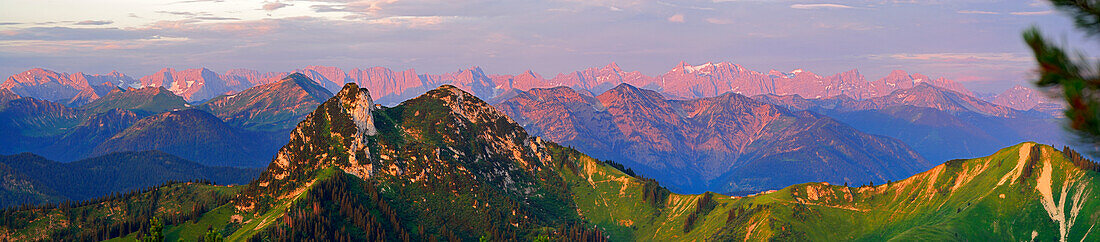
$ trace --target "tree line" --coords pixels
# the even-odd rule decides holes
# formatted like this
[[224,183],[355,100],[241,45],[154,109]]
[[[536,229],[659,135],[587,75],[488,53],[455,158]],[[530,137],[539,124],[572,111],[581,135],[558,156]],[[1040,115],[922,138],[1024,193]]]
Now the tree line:
[[[70,201],[37,205],[26,205],[0,210],[0,226],[15,230],[27,229],[31,221],[60,214],[67,223],[65,227],[49,230],[49,238],[64,241],[98,241],[125,236],[138,231],[139,236],[150,228],[154,217],[168,225],[179,224],[196,219],[206,212],[229,201],[230,196],[212,192],[208,194],[190,194],[183,196],[177,193],[170,197],[163,193],[164,189],[186,183],[193,183],[209,185],[213,184],[208,180],[200,179],[188,181],[168,181],[158,186],[135,189],[124,193],[113,193],[107,196],[78,202]],[[190,202],[190,206],[180,206],[181,212],[161,211],[158,215],[158,210],[166,203],[177,203],[181,205]],[[106,216],[105,213],[122,213],[117,216]]]

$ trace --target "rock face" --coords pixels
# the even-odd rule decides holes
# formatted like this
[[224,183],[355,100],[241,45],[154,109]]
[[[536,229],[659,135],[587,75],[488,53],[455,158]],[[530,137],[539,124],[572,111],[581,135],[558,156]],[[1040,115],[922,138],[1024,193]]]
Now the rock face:
[[[757,101],[737,94],[727,93],[717,97],[681,101],[664,99],[659,93],[623,84],[596,97],[590,97],[567,88],[537,89],[521,93],[498,105],[503,112],[515,118],[533,133],[556,142],[572,146],[596,158],[609,159],[628,164],[644,175],[653,177],[677,191],[692,192],[710,191],[735,192],[766,190],[814,180],[837,182],[857,182],[880,181],[905,177],[931,166],[903,143],[893,139],[865,134],[829,118],[809,112],[793,112],[783,107]],[[785,173],[781,175],[764,175],[773,173]]]
[[143,77],[140,80],[143,87],[164,87],[189,101],[199,101],[209,99],[216,96],[236,90],[244,88],[228,86],[228,83],[211,70],[205,68],[197,69],[189,69],[178,71],[172,68],[165,68],[152,75]]
[[[471,138],[484,142],[499,143],[500,148],[529,149],[529,145],[522,142],[535,142],[526,133],[507,117],[473,95],[453,86],[446,85],[431,91],[398,107],[381,110],[376,109],[368,90],[350,82],[334,97],[321,105],[294,129],[289,145],[283,147],[269,167],[273,179],[278,180],[293,173],[308,173],[320,168],[331,166],[341,167],[345,172],[368,178],[376,172],[384,172],[391,175],[399,175],[403,172],[385,167],[376,167],[377,159],[389,160],[397,154],[393,143],[405,136],[418,142],[441,142],[452,145],[445,152],[463,152],[458,147]],[[499,152],[517,159],[531,154],[518,155],[519,150]],[[348,156],[324,153],[329,149],[346,151]],[[466,129],[480,130],[486,133],[457,132]],[[379,137],[381,130],[387,130],[387,137]],[[459,129],[451,133],[444,130]],[[471,135],[471,137],[462,137],[454,135]]]

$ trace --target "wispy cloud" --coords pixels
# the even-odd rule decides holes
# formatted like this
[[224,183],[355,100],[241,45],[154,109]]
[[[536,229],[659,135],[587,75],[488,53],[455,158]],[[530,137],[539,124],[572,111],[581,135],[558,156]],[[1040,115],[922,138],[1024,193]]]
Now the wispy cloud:
[[692,6],[686,5],[682,5],[674,4],[662,1],[657,1],[657,4],[673,7],[689,9],[700,10],[715,10],[715,8],[707,7]]
[[797,9],[851,9],[856,8],[851,6],[841,4],[825,3],[816,3],[812,4],[794,4],[790,5],[790,8]]
[[713,18],[706,18],[705,21],[712,24],[732,24],[735,22],[734,21],[729,19]]
[[1001,13],[988,11],[972,10],[960,10],[956,12],[960,14],[981,14],[992,15],[999,14]]
[[873,55],[872,58],[881,58],[885,57],[893,59],[903,60],[933,61],[938,62],[955,62],[953,63],[964,62],[991,61],[1010,62],[1027,62],[1033,60],[1030,56],[1025,54],[1005,52],[978,52],[976,53],[903,53],[884,55]]
[[33,27],[27,28],[0,32],[0,42],[10,40],[42,40],[46,41],[69,40],[120,40],[143,39],[152,39],[156,38],[155,34],[144,31],[125,30],[116,28],[80,28],[58,27]]
[[86,21],[81,21],[73,24],[77,25],[106,25],[114,23],[113,21],[105,20],[84,20]]
[[1014,15],[1023,16],[1027,16],[1044,15],[1048,15],[1053,13],[1053,10],[1048,10],[1044,11],[1035,11],[1015,12],[1011,12],[1010,14]]
[[289,4],[278,2],[274,2],[270,3],[267,3],[262,6],[262,9],[266,11],[272,11],[289,6],[291,6]]
[[863,31],[879,29],[884,28],[881,26],[869,24],[852,22],[846,23],[815,23],[814,28],[825,29],[841,30],[858,31]]
[[388,27],[417,28],[424,28],[437,26],[446,22],[449,21],[458,19],[460,17],[454,16],[392,16],[380,18],[364,20],[368,23]]

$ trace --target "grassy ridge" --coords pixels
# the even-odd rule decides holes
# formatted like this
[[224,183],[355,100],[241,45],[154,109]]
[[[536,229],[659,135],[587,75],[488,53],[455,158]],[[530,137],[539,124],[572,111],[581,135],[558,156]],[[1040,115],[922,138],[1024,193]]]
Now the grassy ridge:
[[[578,164],[584,168],[579,174],[563,173],[573,188],[576,202],[585,218],[607,230],[613,238],[633,240],[730,240],[787,239],[833,241],[840,240],[858,240],[877,241],[893,239],[916,240],[1001,240],[1005,239],[1022,240],[1060,240],[1063,234],[1070,240],[1080,240],[1088,234],[1100,213],[1100,203],[1096,203],[1096,173],[1077,169],[1052,147],[1041,145],[1035,154],[1030,150],[1034,143],[1026,143],[1003,149],[990,157],[952,161],[907,179],[877,186],[848,187],[817,183],[796,185],[774,192],[741,198],[718,196],[714,210],[702,216],[699,223],[686,234],[682,228],[701,195],[671,195],[663,209],[646,205],[640,197],[641,182],[585,156],[578,157]],[[1063,233],[1053,217],[1063,214],[1066,227]],[[1045,209],[1043,199],[1054,201]],[[1024,174],[1028,165],[1032,166],[1032,174]],[[1028,163],[1032,155],[1037,155],[1037,162]]]

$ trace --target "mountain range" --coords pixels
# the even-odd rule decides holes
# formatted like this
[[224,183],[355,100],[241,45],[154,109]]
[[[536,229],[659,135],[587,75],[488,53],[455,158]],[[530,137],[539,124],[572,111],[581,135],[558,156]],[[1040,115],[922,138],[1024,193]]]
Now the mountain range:
[[1099,216],[1097,164],[1071,151],[1025,141],[980,158],[952,160],[905,179],[875,184],[839,185],[815,182],[742,197],[708,193],[689,195],[671,193],[651,179],[637,176],[620,164],[594,159],[573,149],[531,135],[502,112],[456,86],[444,86],[393,107],[375,106],[368,90],[349,83],[296,126],[293,135],[258,178],[246,186],[229,187],[198,183],[170,183],[86,203],[53,205],[0,211],[0,237],[15,240],[47,239],[78,240],[134,239],[159,234],[170,240],[195,240],[209,232],[218,232],[229,240],[531,240],[723,240],[1046,240],[1074,241],[1096,239],[1091,230]]
[[138,152],[120,152],[67,163],[58,162],[30,153],[0,156],[0,171],[4,176],[4,184],[0,190],[0,197],[11,196],[12,200],[6,199],[0,202],[0,209],[16,205],[35,205],[50,202],[56,203],[68,200],[75,201],[82,201],[160,184],[172,180],[178,181],[207,180],[220,184],[247,184],[260,173],[261,169],[251,168],[209,167],[159,151],[142,151]]
[[891,138],[866,134],[826,116],[806,111],[792,111],[784,107],[762,102],[730,92],[716,97],[687,100],[668,100],[655,91],[640,89],[627,84],[620,85],[594,97],[567,87],[526,90],[495,106],[524,126],[532,134],[572,147],[601,159],[609,159],[627,165],[639,173],[654,178],[678,192],[694,193],[708,191],[727,193],[763,191],[811,181],[862,184],[903,178],[933,166],[904,143]]
[[[709,123],[720,119],[683,122],[710,128],[718,136],[680,130],[670,122],[647,120],[664,118],[653,116],[612,119],[592,91],[607,92],[618,86],[640,84],[664,101],[631,103],[647,110],[660,110],[653,106],[710,98],[710,104],[732,93],[755,94],[752,99],[784,107],[789,117],[802,110],[812,111],[795,120],[834,120],[837,125],[819,125],[816,129],[858,136],[867,134],[898,138],[909,147],[874,141],[889,148],[886,153],[863,148],[862,154],[840,152],[834,159],[855,163],[857,157],[891,160],[918,160],[910,166],[888,166],[881,170],[852,165],[871,176],[838,176],[831,182],[864,182],[851,177],[882,181],[908,176],[932,164],[959,157],[974,157],[1026,139],[1059,145],[1064,137],[1056,114],[1058,105],[1031,89],[1020,86],[984,100],[951,80],[897,71],[877,81],[867,81],[855,70],[826,77],[800,70],[787,73],[771,71],[767,75],[725,62],[693,66],[681,63],[665,74],[652,78],[637,72],[623,72],[615,63],[546,79],[531,70],[518,75],[494,75],[475,68],[440,75],[418,74],[413,70],[394,72],[382,67],[348,71],[332,67],[308,66],[280,81],[271,80],[283,73],[263,73],[238,68],[221,75],[207,69],[174,70],[169,68],[138,80],[116,73],[111,73],[125,89],[116,88],[83,106],[72,108],[41,100],[8,125],[23,134],[10,140],[4,153],[35,152],[63,162],[116,151],[159,149],[208,165],[259,166],[288,137],[285,133],[328,96],[337,83],[359,83],[381,95],[380,102],[395,103],[426,91],[426,87],[450,83],[496,104],[517,97],[525,87],[566,86],[586,101],[568,105],[591,105],[592,113],[584,108],[545,110],[535,107],[543,100],[577,99],[573,96],[547,99],[548,92],[534,102],[514,103],[513,110],[537,111],[543,117],[562,118],[566,110],[584,118],[601,118],[593,122],[557,123],[523,123],[531,131],[598,157],[635,165],[639,172],[659,179],[677,191],[755,191],[829,178],[820,174],[778,182],[775,178],[757,179],[754,186],[719,180],[722,173],[771,155],[760,153],[745,144],[763,145],[759,131],[730,134]],[[35,69],[8,79],[14,83],[52,83],[27,77],[50,76],[69,84],[63,77],[80,76]],[[548,127],[553,124],[560,130],[586,130],[578,137],[554,136]],[[188,103],[189,97],[173,96],[222,93],[233,93],[207,98],[198,103]],[[183,138],[173,142],[174,134],[212,141],[195,146]],[[636,141],[668,134],[667,144]],[[696,119],[697,114],[676,113],[664,119]],[[630,156],[624,147],[634,147],[632,151],[650,150],[644,156]],[[669,166],[696,172],[654,172]],[[5,92],[0,88],[0,96],[11,100],[21,95]],[[665,111],[683,112],[685,106],[678,103]],[[908,155],[910,147],[930,162]],[[113,108],[125,109],[137,115],[107,111]],[[225,88],[215,92],[199,90],[216,86]],[[202,111],[177,111],[175,116],[162,113],[190,109]],[[803,133],[788,133],[787,138],[796,138]],[[744,124],[732,124],[726,128],[739,129]],[[860,144],[871,139],[848,139]],[[125,130],[142,119],[141,126]],[[636,123],[649,129],[627,127]],[[512,116],[534,115],[509,112]],[[0,111],[0,116],[16,110]],[[651,134],[646,136],[627,137],[636,134]],[[535,120],[541,117],[522,117]]]
[[[180,70],[165,68],[153,74],[136,79],[116,72],[103,75],[67,74],[37,68],[9,77],[0,87],[21,95],[78,106],[106,95],[111,90],[109,83],[122,88],[163,87],[191,102],[200,102],[224,94],[233,94],[248,88],[277,81],[292,73],[301,73],[331,92],[336,92],[345,83],[355,83],[375,92],[377,102],[387,105],[393,105],[423,93],[434,87],[445,84],[453,85],[487,100],[515,90],[525,91],[534,88],[548,88],[564,86],[593,93],[602,93],[620,84],[626,83],[638,87],[657,91],[670,99],[691,99],[717,96],[727,92],[732,92],[747,96],[770,94],[779,95],[797,95],[807,98],[827,98],[843,96],[858,100],[884,96],[900,89],[907,89],[923,84],[944,88],[969,96],[978,96],[956,82],[943,78],[932,78],[925,75],[897,70],[877,80],[869,81],[855,69],[825,77],[800,69],[787,72],[772,70],[764,72],[750,70],[740,65],[724,62],[693,65],[682,62],[662,74],[649,76],[637,71],[626,72],[613,62],[606,66],[558,74],[548,79],[531,71],[513,75],[503,74],[488,74],[477,66],[449,73],[435,74],[419,73],[412,69],[397,71],[382,67],[346,70],[324,66],[308,66],[288,72],[262,72],[244,69],[233,69],[221,74],[205,68]],[[1059,104],[1040,97],[1034,89],[1017,86],[986,101],[1024,111],[1034,108],[1054,114]]]
[[796,95],[757,95],[754,99],[786,107],[795,110],[808,110],[832,117],[861,131],[900,139],[926,158],[936,163],[963,157],[976,157],[996,151],[1002,147],[1029,140],[1053,144],[1066,145],[1070,137],[1061,126],[1061,118],[1034,109],[1022,111],[991,103],[978,98],[935,86],[922,84],[912,88],[897,90],[889,95],[863,100],[856,100],[844,97],[806,99]]
[[0,107],[0,127],[14,132],[0,139],[0,152],[8,154],[31,152],[65,162],[121,151],[159,150],[206,165],[219,166],[260,167],[288,138],[290,129],[324,100],[333,95],[303,75],[290,75],[281,80],[244,90],[234,95],[218,96],[205,103],[192,105],[165,87],[153,87],[116,89],[89,103],[75,108],[45,100],[14,95]]

